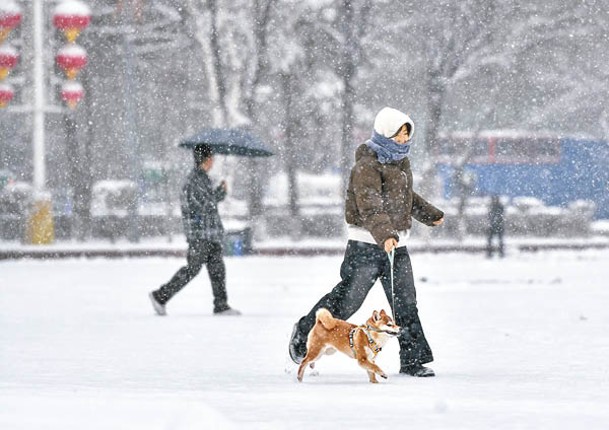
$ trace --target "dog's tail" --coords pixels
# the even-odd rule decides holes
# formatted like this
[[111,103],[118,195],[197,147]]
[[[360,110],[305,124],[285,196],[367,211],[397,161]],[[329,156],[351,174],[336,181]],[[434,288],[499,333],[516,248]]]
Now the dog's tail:
[[337,321],[328,310],[324,308],[320,308],[316,313],[316,321],[320,322],[323,327],[327,330],[331,330],[337,325]]

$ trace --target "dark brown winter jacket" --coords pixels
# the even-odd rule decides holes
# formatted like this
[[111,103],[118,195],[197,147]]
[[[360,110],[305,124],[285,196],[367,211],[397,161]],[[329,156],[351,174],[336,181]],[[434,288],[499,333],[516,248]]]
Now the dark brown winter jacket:
[[386,240],[391,237],[399,240],[398,232],[407,230],[411,228],[413,218],[420,222],[429,226],[444,216],[443,212],[426,201],[413,191],[413,178],[408,157],[397,162],[380,164],[374,151],[364,144],[358,147],[355,154],[356,163],[351,172],[346,198],[345,211],[346,222],[369,230],[379,246],[383,247]]

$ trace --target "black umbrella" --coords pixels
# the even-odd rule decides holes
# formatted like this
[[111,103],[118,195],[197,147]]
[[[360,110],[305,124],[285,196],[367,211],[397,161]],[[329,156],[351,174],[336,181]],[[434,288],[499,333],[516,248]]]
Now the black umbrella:
[[215,154],[236,155],[251,157],[261,157],[274,155],[271,151],[267,149],[260,139],[254,135],[244,130],[233,128],[207,128],[202,130],[193,136],[183,140],[179,144],[180,147],[191,149],[199,145],[205,144],[210,146]]

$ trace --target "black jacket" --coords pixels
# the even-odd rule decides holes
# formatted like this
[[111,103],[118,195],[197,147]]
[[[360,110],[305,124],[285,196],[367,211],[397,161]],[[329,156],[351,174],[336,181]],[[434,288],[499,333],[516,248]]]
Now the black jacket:
[[200,240],[222,243],[224,238],[224,228],[218,212],[217,203],[225,198],[226,192],[219,186],[214,190],[210,179],[206,172],[200,169],[196,168],[190,172],[182,189],[181,200],[181,207],[184,232],[189,243],[190,242]]
[[493,200],[490,207],[488,216],[490,225],[490,231],[496,233],[503,233],[504,229],[504,220],[505,222],[504,213],[504,208],[503,204],[498,201]]

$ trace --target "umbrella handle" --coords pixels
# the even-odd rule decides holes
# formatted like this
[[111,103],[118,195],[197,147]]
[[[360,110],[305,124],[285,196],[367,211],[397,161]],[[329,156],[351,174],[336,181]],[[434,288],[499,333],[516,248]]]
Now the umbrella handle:
[[220,172],[220,177],[219,175],[220,184],[223,180],[226,184],[226,191],[228,194],[228,181],[226,175],[226,174],[227,155],[223,154],[222,166]]
[[223,156],[221,172],[221,178],[225,178],[226,175],[225,174],[227,160],[227,156],[225,153]]

